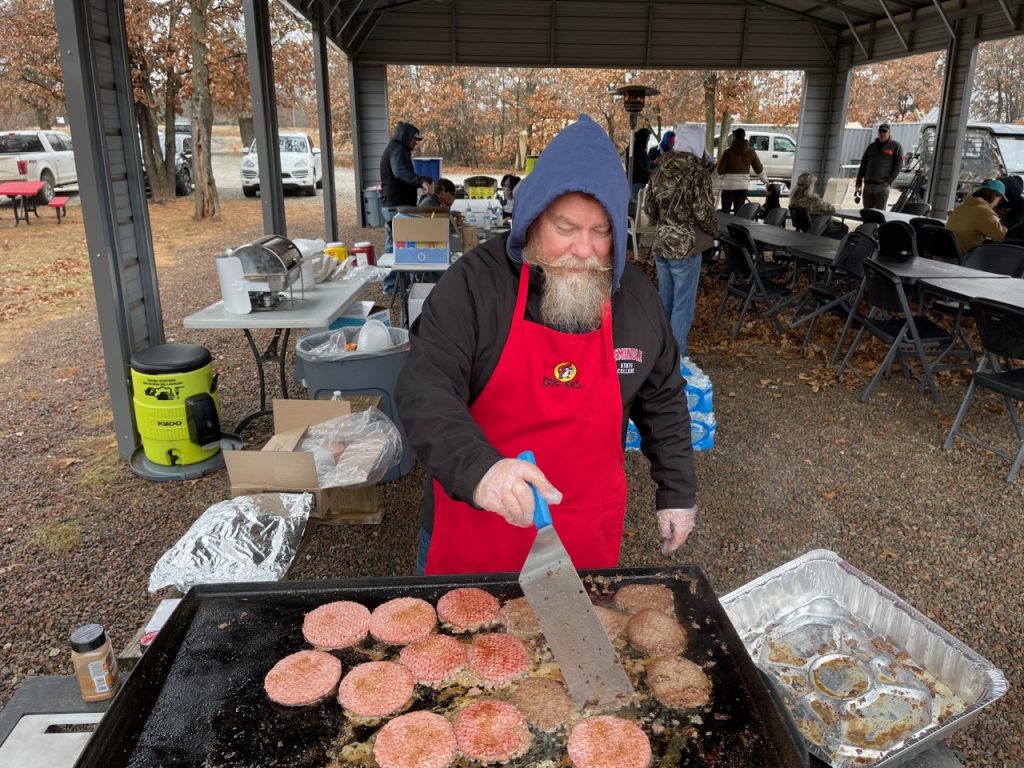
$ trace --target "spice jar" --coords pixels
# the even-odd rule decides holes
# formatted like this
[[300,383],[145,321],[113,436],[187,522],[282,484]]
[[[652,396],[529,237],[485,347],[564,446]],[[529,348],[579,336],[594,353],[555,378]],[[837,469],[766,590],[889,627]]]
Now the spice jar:
[[118,666],[109,641],[102,626],[98,624],[88,624],[78,628],[71,634],[72,660],[83,700],[87,702],[101,701],[111,698],[116,691],[118,680]]

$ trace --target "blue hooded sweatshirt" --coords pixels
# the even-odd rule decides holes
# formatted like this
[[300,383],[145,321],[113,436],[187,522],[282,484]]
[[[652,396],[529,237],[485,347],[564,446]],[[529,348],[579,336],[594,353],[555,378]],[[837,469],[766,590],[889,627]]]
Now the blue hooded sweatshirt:
[[554,201],[565,194],[577,192],[592,196],[605,208],[613,229],[613,293],[618,289],[624,268],[627,233],[628,190],[626,177],[617,151],[605,131],[586,115],[580,115],[578,121],[562,130],[543,151],[530,174],[516,187],[514,212],[506,251],[513,260],[521,263],[528,229],[537,217]]

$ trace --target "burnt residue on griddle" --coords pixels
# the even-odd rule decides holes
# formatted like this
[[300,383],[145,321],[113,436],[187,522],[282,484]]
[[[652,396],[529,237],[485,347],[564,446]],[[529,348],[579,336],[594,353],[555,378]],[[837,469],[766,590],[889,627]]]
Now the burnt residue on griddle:
[[[140,730],[127,762],[103,762],[104,768],[297,768],[335,766],[372,768],[372,737],[383,723],[351,722],[334,698],[301,710],[275,706],[265,697],[262,678],[278,659],[307,647],[301,632],[303,614],[319,605],[337,599],[357,600],[371,608],[398,595],[419,596],[433,603],[452,586],[388,588],[385,581],[382,589],[349,589],[279,590],[278,585],[245,599],[234,595],[208,597],[201,600],[173,656],[154,666],[155,659],[142,658],[138,683],[150,669],[152,689],[143,689],[149,711],[131,725]],[[749,658],[733,658],[730,646],[743,650],[737,638],[727,643],[721,608],[705,580],[680,580],[662,574],[611,579],[608,588],[593,589],[595,603],[610,604],[613,588],[629,583],[664,583],[675,591],[677,618],[690,637],[685,656],[701,665],[713,682],[711,703],[699,710],[671,710],[646,695],[638,706],[616,713],[637,720],[649,735],[656,767],[737,768],[750,766],[788,768],[774,742],[779,728],[764,725],[753,702],[759,693],[751,688]],[[469,692],[464,686],[453,685],[436,691],[419,685],[410,709],[429,709],[450,717],[475,694],[507,697],[508,690]],[[567,727],[553,733],[535,733],[530,751],[509,766],[565,766]],[[342,661],[343,674],[364,661],[392,657],[399,651],[367,640],[358,646],[333,653]],[[646,693],[639,653],[629,649],[622,651],[635,684]],[[477,583],[503,599],[521,596],[514,583],[489,584]],[[455,766],[471,765],[464,759]]]

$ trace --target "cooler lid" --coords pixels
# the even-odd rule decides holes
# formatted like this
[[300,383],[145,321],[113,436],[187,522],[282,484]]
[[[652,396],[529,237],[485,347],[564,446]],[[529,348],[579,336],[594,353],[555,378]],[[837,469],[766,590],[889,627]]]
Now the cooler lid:
[[130,367],[139,373],[152,374],[185,373],[199,369],[211,363],[212,357],[209,351],[201,345],[172,343],[168,344],[156,345],[133,354],[130,360]]

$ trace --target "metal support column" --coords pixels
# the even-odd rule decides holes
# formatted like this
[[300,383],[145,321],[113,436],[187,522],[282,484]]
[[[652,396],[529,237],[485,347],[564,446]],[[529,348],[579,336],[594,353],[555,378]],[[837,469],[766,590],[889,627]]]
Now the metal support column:
[[258,160],[261,199],[265,234],[287,235],[280,162],[278,125],[272,54],[268,0],[243,0],[249,67],[250,87]]
[[334,169],[333,137],[328,58],[328,37],[322,16],[323,11],[318,7],[315,20],[312,25],[313,41],[314,65],[318,112],[318,122],[321,152],[323,205],[324,209],[325,238],[328,242],[337,241],[339,236]]
[[822,194],[829,179],[839,175],[841,162],[840,150],[847,109],[848,96],[851,83],[851,74],[847,58],[842,51],[831,71],[805,71],[796,154],[790,186],[794,186],[796,175],[808,169],[818,177],[818,191]]
[[379,161],[390,139],[391,129],[388,107],[387,65],[375,65],[359,64],[349,59],[350,106],[352,123],[353,161],[356,184],[357,226],[367,227],[367,217],[363,201],[362,189],[380,183]]
[[129,361],[133,353],[164,342],[162,316],[142,170],[138,129],[135,117],[122,2],[118,0],[55,0],[54,7],[70,124],[74,137],[79,189],[119,456],[128,461],[140,444],[132,406]]
[[964,17],[953,23],[955,33],[948,42],[942,96],[937,124],[936,142],[928,177],[927,199],[935,212],[946,212],[955,206],[955,196],[959,177],[964,138],[973,83],[978,49],[974,34],[978,19]]

